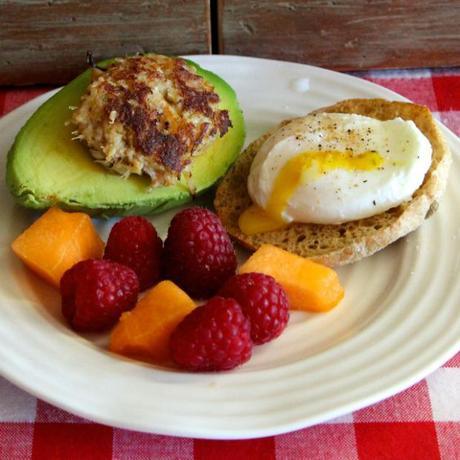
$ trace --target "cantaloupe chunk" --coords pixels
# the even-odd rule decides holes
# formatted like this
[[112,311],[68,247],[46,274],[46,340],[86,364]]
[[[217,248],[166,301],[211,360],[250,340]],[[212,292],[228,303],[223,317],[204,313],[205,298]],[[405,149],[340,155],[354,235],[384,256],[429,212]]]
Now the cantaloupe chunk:
[[166,364],[170,362],[169,345],[170,336],[176,327],[186,315],[190,313],[196,306],[193,300],[180,288],[170,281],[162,281],[150,290],[143,296],[134,309],[123,314],[111,334],[110,351],[133,358],[160,364]]
[[344,290],[340,283],[337,273],[332,269],[269,244],[264,244],[239,268],[239,273],[260,272],[274,277],[284,288],[290,301],[290,308],[300,310],[319,312],[328,311],[337,305],[344,295]]
[[20,235],[16,239],[12,244],[12,250],[28,267],[48,282],[58,287],[63,274],[77,262],[91,258],[101,258],[103,254],[104,244],[95,229],[89,216],[83,213],[69,213],[56,208],[51,208],[37,220]]

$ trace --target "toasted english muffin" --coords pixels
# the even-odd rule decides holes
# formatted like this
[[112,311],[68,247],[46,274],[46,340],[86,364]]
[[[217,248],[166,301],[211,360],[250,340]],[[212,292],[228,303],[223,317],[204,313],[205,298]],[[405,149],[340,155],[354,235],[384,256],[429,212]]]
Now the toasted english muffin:
[[[247,180],[252,162],[259,148],[277,128],[271,130],[249,145],[242,153],[237,161],[221,182],[217,190],[214,205],[219,216],[230,235],[248,249],[256,250],[262,244],[269,243],[289,251],[330,266],[338,266],[351,263],[373,254],[419,227],[437,208],[437,201],[445,189],[451,158],[449,149],[429,109],[423,106],[410,103],[389,101],[381,99],[352,99],[339,102],[335,105],[319,109],[314,112],[347,113],[359,114],[381,120],[387,120],[399,117],[405,120],[412,120],[429,140],[432,146],[432,162],[422,184],[409,201],[387,211],[365,219],[357,220],[337,225],[329,225],[294,223],[283,229],[248,236],[241,232],[238,225],[239,215],[253,203],[247,191]],[[286,119],[281,125],[291,121]]]

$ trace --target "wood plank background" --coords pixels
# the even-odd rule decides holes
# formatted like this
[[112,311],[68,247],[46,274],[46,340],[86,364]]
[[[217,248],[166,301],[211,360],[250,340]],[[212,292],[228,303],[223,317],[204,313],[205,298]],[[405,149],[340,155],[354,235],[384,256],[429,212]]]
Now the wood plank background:
[[369,68],[460,66],[460,0],[258,0],[63,0],[0,0],[0,85],[48,83],[54,84],[66,82],[85,68],[86,51],[91,49],[96,59],[124,55],[137,52],[152,51],[168,54],[220,53],[256,56],[301,62],[341,70],[357,70]]
[[59,83],[68,81],[86,67],[86,51],[91,49],[96,59],[118,56],[136,52],[153,51],[166,54],[181,54],[210,53],[211,47],[209,0],[171,0],[165,1],[111,0],[83,1],[61,0],[46,1],[40,0],[20,0],[6,1],[0,0],[0,85],[42,83]]
[[301,0],[277,1],[219,0],[219,21],[220,27],[219,48],[220,53],[265,57],[306,63],[341,70],[356,70],[370,68],[460,66],[460,0]]

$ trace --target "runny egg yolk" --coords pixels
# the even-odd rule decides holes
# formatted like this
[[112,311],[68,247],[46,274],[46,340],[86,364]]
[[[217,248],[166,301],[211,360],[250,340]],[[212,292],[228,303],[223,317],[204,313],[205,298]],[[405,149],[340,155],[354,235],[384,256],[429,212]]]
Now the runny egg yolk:
[[240,215],[239,224],[241,231],[247,235],[251,235],[279,229],[289,225],[283,217],[283,213],[292,195],[300,185],[314,180],[332,170],[341,169],[352,171],[371,171],[380,167],[383,163],[383,158],[377,151],[368,151],[355,155],[350,151],[329,151],[311,151],[303,152],[288,160],[281,169],[276,179],[265,209],[253,204]]

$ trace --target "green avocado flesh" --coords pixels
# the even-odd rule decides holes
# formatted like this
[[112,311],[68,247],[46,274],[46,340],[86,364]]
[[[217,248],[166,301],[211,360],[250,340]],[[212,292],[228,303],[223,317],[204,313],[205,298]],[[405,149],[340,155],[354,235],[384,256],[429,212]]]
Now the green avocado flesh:
[[[191,200],[192,196],[183,177],[176,185],[151,188],[147,176],[131,176],[125,179],[96,163],[86,147],[82,143],[72,140],[72,127],[67,122],[71,115],[70,106],[79,106],[80,100],[90,82],[91,71],[87,70],[49,99],[33,114],[18,134],[8,155],[6,181],[10,191],[20,205],[31,208],[40,209],[56,206],[66,209],[83,211],[93,215],[103,216],[158,213]],[[220,97],[220,108],[228,110],[233,127],[222,137],[216,140],[193,160],[191,166],[191,180],[197,193],[204,191],[216,182],[236,159],[243,145],[245,132],[243,116],[233,89],[217,75],[203,69],[193,62],[188,61],[200,75],[213,85],[215,91]],[[100,65],[107,65],[112,61],[106,61]]]

